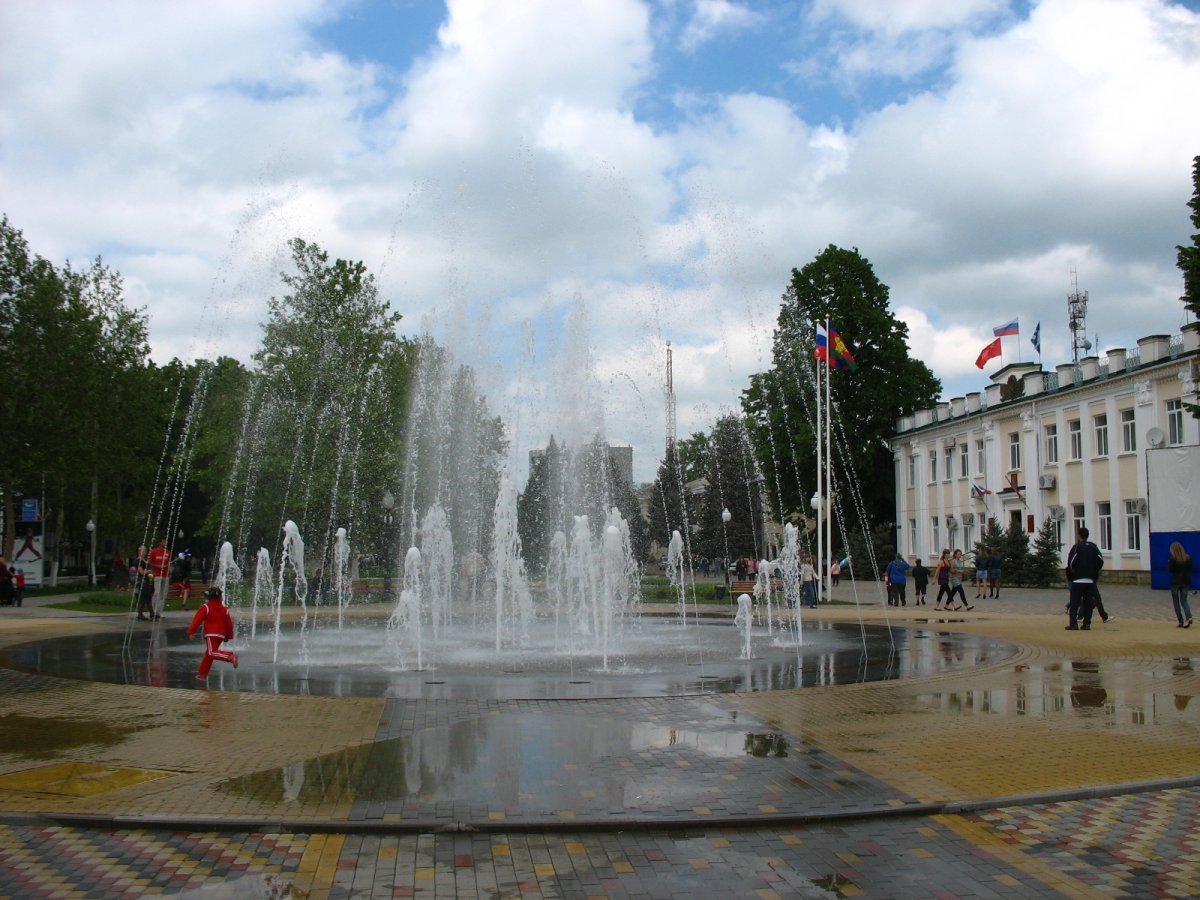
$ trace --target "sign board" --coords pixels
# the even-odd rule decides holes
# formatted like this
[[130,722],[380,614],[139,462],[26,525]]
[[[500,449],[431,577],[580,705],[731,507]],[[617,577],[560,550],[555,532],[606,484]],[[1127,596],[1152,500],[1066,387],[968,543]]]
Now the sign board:
[[10,568],[23,570],[26,588],[37,588],[43,586],[44,559],[43,546],[42,523],[38,521],[22,521],[17,523],[10,563]]

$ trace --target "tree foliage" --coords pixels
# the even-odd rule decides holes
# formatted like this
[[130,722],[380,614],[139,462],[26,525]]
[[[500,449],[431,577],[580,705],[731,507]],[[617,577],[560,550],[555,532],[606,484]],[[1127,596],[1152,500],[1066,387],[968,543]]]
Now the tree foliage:
[[[705,476],[707,482],[702,502],[697,510],[697,540],[693,550],[711,558],[737,558],[750,555],[762,556],[766,553],[762,532],[762,483],[759,477],[745,424],[741,416],[727,415],[717,420],[707,444],[710,449]],[[730,514],[730,522],[724,523],[722,514],[727,508]]]
[[11,539],[15,499],[21,496],[41,498],[45,517],[47,557],[54,558],[64,540],[82,544],[84,521],[95,519],[99,551],[119,549],[134,540],[136,509],[144,515],[160,454],[160,437],[169,415],[169,405],[162,401],[169,388],[149,361],[145,313],[125,306],[121,277],[98,258],[85,268],[55,265],[32,252],[23,234],[4,217],[0,222],[0,353],[5,361],[5,389],[0,398],[0,490],[4,499],[5,547]]
[[[381,524],[380,497],[394,487],[400,470],[403,422],[413,350],[394,333],[400,317],[379,297],[374,278],[360,261],[333,260],[317,246],[296,237],[290,243],[295,271],[280,274],[288,293],[270,298],[261,346],[254,357],[260,367],[248,380],[241,418],[224,451],[229,493],[219,521],[207,523],[220,540],[231,539],[240,554],[252,556],[258,546],[266,546],[276,558],[285,519],[296,520],[316,562],[325,556],[337,527],[346,527],[359,547],[379,541]],[[226,429],[233,425],[235,409],[217,396],[210,402]],[[213,368],[211,375],[231,385],[241,376],[229,365]],[[202,444],[209,466],[221,460],[221,448]]]
[[1057,524],[1052,519],[1046,518],[1042,523],[1034,540],[1032,549],[1026,567],[1026,581],[1030,586],[1043,588],[1063,583],[1063,565]]
[[664,548],[668,546],[675,531],[679,531],[690,544],[690,525],[697,520],[693,499],[686,489],[677,445],[673,443],[669,446],[652,485],[649,509],[649,538]]
[[859,370],[832,372],[830,378],[834,424],[834,461],[841,509],[852,508],[853,488],[859,490],[868,522],[890,522],[894,517],[894,467],[889,443],[897,418],[934,404],[942,386],[924,362],[910,357],[907,326],[889,311],[889,288],[877,278],[870,263],[856,251],[830,246],[802,269],[794,271],[781,306],[773,343],[773,368],[753,376],[743,396],[743,407],[752,424],[752,438],[769,484],[784,506],[777,514],[807,511],[816,481],[815,325],[829,321],[841,334],[853,352]]
[[1177,265],[1183,275],[1184,291],[1181,299],[1185,306],[1197,320],[1200,320],[1200,154],[1193,158],[1193,194],[1187,205],[1191,211],[1190,218],[1194,231],[1191,237],[1191,244],[1177,246]]

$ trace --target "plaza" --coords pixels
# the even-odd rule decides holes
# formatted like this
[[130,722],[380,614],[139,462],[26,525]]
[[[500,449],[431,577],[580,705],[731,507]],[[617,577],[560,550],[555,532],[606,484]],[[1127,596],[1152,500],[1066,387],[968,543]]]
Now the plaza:
[[[1064,632],[1064,591],[1010,588],[967,613],[934,613],[931,606],[887,608],[871,583],[842,583],[839,600],[856,590],[862,605],[822,607],[810,619],[869,623],[955,650],[951,636],[987,635],[1013,646],[998,658],[919,677],[769,691],[594,699],[431,699],[289,695],[222,690],[219,675],[191,689],[72,680],[3,667],[0,679],[0,896],[388,897],[1191,896],[1200,891],[1197,631],[1176,628],[1167,592],[1112,585],[1104,593],[1113,620],[1085,632]],[[51,638],[124,629],[125,616],[97,616],[48,609],[39,600],[0,616],[0,651]]]

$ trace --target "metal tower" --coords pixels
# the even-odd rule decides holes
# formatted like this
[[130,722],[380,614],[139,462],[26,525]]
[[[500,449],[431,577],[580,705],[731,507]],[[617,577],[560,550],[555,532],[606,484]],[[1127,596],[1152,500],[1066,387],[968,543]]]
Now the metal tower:
[[667,340],[666,345],[666,451],[669,456],[676,445],[676,402],[673,387],[672,353],[671,342]]
[[1078,289],[1077,274],[1076,270],[1072,267],[1072,293],[1068,295],[1068,323],[1072,338],[1073,360],[1077,367],[1080,359],[1080,350],[1085,352],[1091,349],[1092,343],[1086,339],[1086,314],[1089,294],[1085,291],[1081,293]]

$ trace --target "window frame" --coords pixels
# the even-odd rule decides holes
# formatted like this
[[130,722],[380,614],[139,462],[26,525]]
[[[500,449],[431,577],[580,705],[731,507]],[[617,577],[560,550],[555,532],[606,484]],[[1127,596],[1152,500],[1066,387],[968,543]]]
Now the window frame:
[[1095,458],[1107,458],[1110,454],[1110,449],[1108,429],[1108,417],[1106,412],[1093,415],[1093,449]]
[[1124,500],[1125,510],[1126,552],[1140,552],[1142,548],[1141,533],[1141,516],[1137,511],[1137,500]]
[[1055,464],[1059,462],[1059,455],[1057,423],[1048,423],[1043,426],[1044,443],[1046,458],[1046,462],[1050,464]]
[[1113,534],[1112,505],[1111,501],[1097,501],[1096,507],[1097,511],[1097,544],[1102,552],[1113,552]]
[[1167,424],[1167,446],[1177,446],[1183,444],[1183,407],[1181,398],[1174,398],[1165,401],[1165,405]]
[[1082,420],[1077,418],[1068,420],[1069,461],[1082,461],[1083,455]]
[[1119,411],[1122,434],[1122,453],[1136,453],[1137,449],[1136,428],[1136,418],[1135,409],[1127,408]]

